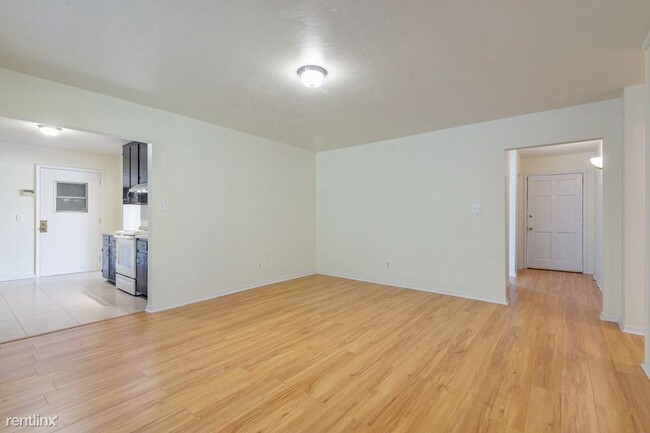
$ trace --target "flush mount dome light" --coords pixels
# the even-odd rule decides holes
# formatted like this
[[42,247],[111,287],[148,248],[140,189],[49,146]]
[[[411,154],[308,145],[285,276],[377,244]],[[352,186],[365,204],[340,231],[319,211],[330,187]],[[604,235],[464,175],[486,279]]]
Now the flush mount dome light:
[[601,156],[597,156],[599,157],[594,157],[590,159],[591,164],[595,167],[599,169],[602,169],[603,167],[603,157]]
[[297,74],[305,85],[312,88],[318,87],[322,84],[324,80],[327,75],[327,71],[322,67],[314,65],[306,65],[301,67],[297,70]]
[[47,136],[58,136],[59,134],[62,130],[62,128],[54,126],[44,125],[38,124],[40,125],[37,125],[41,133]]

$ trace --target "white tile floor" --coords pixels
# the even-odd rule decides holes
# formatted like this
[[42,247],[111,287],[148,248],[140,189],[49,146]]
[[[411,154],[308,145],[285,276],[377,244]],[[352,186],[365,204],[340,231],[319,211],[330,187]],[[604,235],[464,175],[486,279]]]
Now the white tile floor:
[[27,336],[35,335],[114,317],[130,314],[144,310],[146,306],[146,299],[129,295],[103,280],[100,272],[93,272],[6,282],[0,282],[0,343]]

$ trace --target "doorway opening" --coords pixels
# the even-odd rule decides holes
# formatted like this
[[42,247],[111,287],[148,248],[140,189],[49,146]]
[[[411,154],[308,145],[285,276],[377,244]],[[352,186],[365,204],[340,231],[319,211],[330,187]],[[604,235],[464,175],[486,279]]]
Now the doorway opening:
[[[148,211],[147,207],[148,181],[148,163],[151,156],[151,144],[35,122],[4,118],[0,118],[0,237],[4,240],[0,246],[0,343],[144,311],[147,305],[148,265]],[[131,294],[115,285],[118,253],[114,238],[118,232],[133,237],[134,250],[128,263],[128,270],[141,274],[137,293]],[[125,161],[125,149],[137,148],[141,152]],[[135,276],[129,282],[135,287]]]
[[585,141],[506,150],[507,201],[507,278],[515,278],[520,270],[529,268],[556,271],[576,272],[593,275],[598,285],[602,288],[603,224],[603,196],[602,167],[595,158],[602,157],[602,140]]

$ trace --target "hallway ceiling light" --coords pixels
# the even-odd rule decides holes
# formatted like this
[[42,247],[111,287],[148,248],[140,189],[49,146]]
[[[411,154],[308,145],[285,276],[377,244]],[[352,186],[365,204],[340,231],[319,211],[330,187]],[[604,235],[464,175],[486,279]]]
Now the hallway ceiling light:
[[54,126],[43,125],[39,124],[40,125],[37,125],[41,133],[47,136],[58,136],[62,130],[62,128]]
[[591,164],[597,168],[600,169],[604,168],[603,167],[603,157],[601,156],[597,156],[599,157],[594,157],[590,159]]
[[318,87],[322,84],[324,80],[327,75],[327,71],[323,68],[319,66],[313,65],[307,65],[300,67],[297,71],[298,75],[304,84],[308,87],[313,88]]

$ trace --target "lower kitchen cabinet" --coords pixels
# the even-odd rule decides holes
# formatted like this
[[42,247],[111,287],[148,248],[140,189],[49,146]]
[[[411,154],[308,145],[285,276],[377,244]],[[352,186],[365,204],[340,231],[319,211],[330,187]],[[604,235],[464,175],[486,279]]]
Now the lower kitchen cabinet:
[[147,296],[148,294],[148,241],[144,239],[137,239],[136,266],[136,295]]
[[102,277],[107,280],[109,279],[109,263],[111,254],[111,250],[109,245],[103,243],[102,248]]
[[116,246],[115,239],[112,235],[104,234],[102,237],[102,277],[110,282],[115,283],[116,255]]
[[110,252],[109,265],[109,274],[108,281],[115,283],[116,279],[116,263],[117,249],[115,237],[111,236],[110,248],[111,254]]

